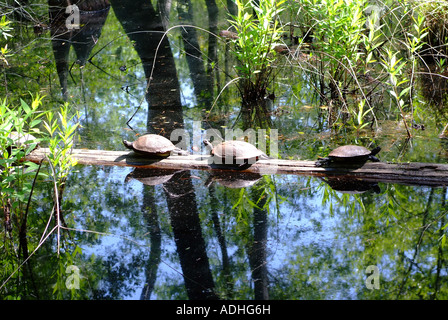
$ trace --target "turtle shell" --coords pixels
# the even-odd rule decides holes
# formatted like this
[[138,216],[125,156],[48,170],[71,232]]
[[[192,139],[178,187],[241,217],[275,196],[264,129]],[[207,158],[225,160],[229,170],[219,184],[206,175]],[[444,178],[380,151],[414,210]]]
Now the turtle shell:
[[326,166],[333,162],[344,163],[351,163],[359,165],[369,160],[376,162],[381,161],[375,156],[381,149],[379,146],[371,150],[361,146],[351,145],[345,145],[340,147],[339,147],[330,152],[327,158],[322,158],[316,161],[315,165],[319,167],[322,166]]
[[180,170],[174,169],[154,169],[140,168],[136,168],[126,176],[125,181],[126,183],[133,179],[139,181],[145,185],[152,186],[158,185],[167,182],[172,178],[175,173],[180,172]]
[[373,152],[366,148],[361,146],[351,145],[345,145],[337,148],[333,150],[329,153],[329,157],[342,158],[349,158],[366,157],[372,154],[372,153]]
[[359,194],[364,193],[368,191],[371,191],[375,193],[379,193],[382,191],[379,187],[377,182],[366,181],[358,179],[354,179],[353,177],[347,178],[335,176],[329,176],[326,178],[320,178],[324,181],[334,190],[342,193],[351,194]]
[[227,171],[219,172],[219,171],[213,173],[211,177],[212,181],[218,182],[219,184],[228,188],[244,188],[252,186],[262,178],[261,174],[256,173],[246,172],[243,173]]
[[176,148],[172,142],[168,139],[162,136],[155,134],[146,134],[141,136],[131,143],[125,140],[123,142],[126,147],[133,150],[135,152],[140,154],[156,156],[161,157],[168,157],[172,151]]
[[213,147],[212,151],[212,155],[217,157],[224,158],[230,157],[237,160],[242,160],[258,158],[264,154],[263,152],[251,144],[243,141],[233,140],[228,140],[230,141],[225,141]]

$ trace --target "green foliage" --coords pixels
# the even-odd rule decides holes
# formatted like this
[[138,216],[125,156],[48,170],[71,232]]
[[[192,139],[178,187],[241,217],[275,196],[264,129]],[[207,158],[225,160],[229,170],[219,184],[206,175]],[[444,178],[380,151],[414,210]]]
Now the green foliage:
[[[41,140],[38,126],[41,122],[40,118],[43,114],[37,111],[41,103],[41,97],[37,96],[33,98],[31,106],[22,100],[20,106],[10,106],[5,98],[0,104],[0,167],[1,171],[0,182],[0,203],[2,210],[1,220],[3,229],[12,237],[23,232],[22,225],[26,225],[29,199],[31,198],[33,187],[33,180],[39,172],[37,165],[24,159],[26,154],[33,150]],[[2,248],[5,253],[5,257],[3,261],[5,267],[1,269],[0,275],[0,279],[6,279],[10,276],[15,274],[17,266],[16,256],[13,249],[14,245],[9,243],[5,242]],[[31,133],[38,137],[34,140],[29,140],[23,145],[19,145],[15,137],[22,138]],[[15,298],[20,299],[20,296],[10,296],[6,298]]]
[[47,119],[44,123],[44,126],[49,135],[49,148],[50,152],[48,156],[48,160],[54,171],[54,180],[59,188],[63,188],[68,175],[73,167],[78,163],[72,156],[71,153],[73,147],[75,130],[79,127],[79,122],[73,122],[77,114],[70,115],[70,109],[68,103],[65,103],[58,113],[58,118],[55,118],[52,112],[47,113]]
[[40,132],[38,128],[42,114],[36,111],[41,103],[41,98],[37,95],[30,106],[22,99],[20,107],[10,107],[7,103],[5,98],[0,105],[0,151],[1,157],[0,161],[1,171],[1,186],[0,197],[3,208],[11,207],[10,216],[18,213],[22,214],[23,206],[29,196],[31,185],[28,178],[35,176],[36,165],[30,162],[24,162],[25,155],[35,148],[41,139],[30,140],[21,146],[17,146],[17,142],[11,138],[11,134],[16,134],[19,138],[31,133],[38,136]]
[[[27,229],[29,205],[37,175],[46,176],[39,170],[40,166],[25,160],[25,156],[35,149],[38,143],[45,141],[45,132],[41,132],[39,128],[42,123],[50,135],[49,142],[50,152],[48,156],[49,163],[60,195],[66,179],[71,169],[76,163],[69,154],[73,143],[73,136],[78,124],[72,124],[73,116],[69,117],[69,108],[67,103],[58,112],[59,122],[55,120],[52,112],[39,112],[43,97],[37,95],[29,106],[23,99],[19,107],[10,107],[4,99],[0,105],[0,154],[1,178],[0,199],[4,214],[2,220],[12,240],[16,234],[21,240],[20,245],[24,247],[23,238]],[[17,273],[21,267],[11,264],[10,268],[2,269],[1,279],[8,279]],[[11,133],[16,133],[18,137],[25,137],[31,133],[39,138],[26,141],[26,145],[20,146],[16,140],[11,138]],[[34,249],[35,251],[44,243],[40,242]],[[40,119],[46,114],[47,121]],[[54,200],[60,203],[61,197]],[[29,248],[25,248],[23,252],[28,252]]]
[[363,12],[366,6],[366,1],[360,0],[319,1],[315,0],[304,0],[303,3],[307,9],[305,14],[309,15],[314,38],[316,41],[317,51],[321,53],[323,61],[329,62],[330,74],[340,68],[339,64],[349,63],[354,66],[362,55],[359,49],[365,28],[365,19]]
[[373,107],[371,107],[366,110],[365,111],[366,105],[366,101],[364,100],[360,100],[358,104],[358,108],[356,109],[354,108],[350,108],[350,112],[352,113],[351,121],[348,121],[349,125],[351,122],[351,125],[356,131],[358,138],[360,134],[360,131],[367,127],[370,123],[366,121],[366,117],[369,113],[373,113]]
[[[344,119],[342,125],[349,124],[359,133],[360,127],[370,119],[376,119],[381,110],[370,103],[371,95],[385,87],[380,82],[387,78],[386,86],[393,103],[397,106],[396,113],[401,116],[409,136],[411,135],[406,119],[421,118],[421,110],[415,106],[415,75],[423,51],[427,54],[432,51],[441,52],[437,48],[429,47],[426,42],[430,34],[428,26],[440,25],[442,15],[438,15],[430,1],[375,2],[362,0],[343,0],[333,1],[299,0],[294,4],[298,11],[297,18],[303,32],[303,39],[308,39],[310,51],[315,59],[313,72],[318,73],[321,91],[321,97],[326,97],[330,92],[330,100],[338,112],[342,105],[351,116]],[[347,98],[346,91],[360,92],[360,96],[353,102]],[[360,100],[367,100],[362,102],[370,112],[364,112],[359,108]],[[443,57],[436,59],[436,63],[444,63]],[[372,87],[365,81],[379,84]],[[324,91],[327,86],[330,91]]]
[[[411,14],[412,25],[414,33],[409,31],[406,35],[405,47],[407,50],[407,57],[398,57],[401,53],[398,51],[393,52],[391,48],[386,50],[387,56],[383,57],[380,64],[389,76],[389,80],[387,83],[390,88],[389,92],[395,101],[400,111],[400,113],[408,135],[410,137],[411,133],[406,120],[406,114],[405,110],[406,106],[411,107],[413,99],[412,95],[412,91],[414,87],[415,78],[414,74],[417,67],[417,54],[424,44],[423,40],[426,36],[425,28],[423,28],[424,18],[422,15],[418,15],[416,19]],[[409,78],[407,70],[411,70]]]
[[0,22],[0,36],[2,36],[5,40],[9,38],[7,37],[12,37],[12,36],[9,32],[13,29],[8,25],[12,22],[7,20],[6,19],[6,15],[5,15],[1,17]]
[[[328,0],[323,1],[313,0],[301,0],[299,3],[303,9],[305,27],[308,28],[307,32],[313,35],[313,40],[314,54],[322,64],[320,71],[324,77],[330,81],[336,90],[342,90],[335,87],[344,86],[349,81],[349,77],[353,77],[358,64],[364,54],[361,50],[361,45],[363,44],[366,19],[363,13],[366,7],[367,1],[363,0],[340,0],[336,1]],[[337,95],[336,91],[332,94]]]
[[[215,188],[216,197],[208,202],[209,192],[197,178],[194,191],[186,196],[195,196],[201,212],[201,232],[207,245],[207,253],[217,290],[226,291],[222,297],[251,299],[254,294],[247,252],[254,239],[255,214],[266,215],[267,243],[265,249],[270,297],[274,299],[331,299],[335,298],[396,299],[446,298],[445,264],[446,246],[446,190],[383,184],[381,194],[341,194],[329,188],[319,189],[311,176],[266,176],[251,188],[235,189]],[[154,222],[148,223],[148,210],[141,201],[145,194],[138,182],[123,184],[124,172],[122,168],[98,168],[87,166],[68,174],[75,162],[69,157],[77,120],[68,107],[49,99],[24,123],[23,133],[33,131],[45,122],[37,136],[52,136],[44,144],[51,148],[50,178],[40,182],[31,205],[27,234],[29,252],[41,246],[27,266],[17,256],[16,229],[11,240],[5,236],[1,247],[0,296],[6,299],[124,299],[133,291],[138,294],[144,284],[143,271],[149,263],[148,253],[156,247],[150,239],[156,228],[161,236],[161,258],[164,266],[157,274],[154,297],[167,299],[188,298],[171,228],[166,199],[154,196]],[[325,84],[332,83],[344,93],[356,73],[365,71],[383,82],[394,100],[394,87],[405,112],[411,109],[412,78],[405,79],[413,65],[409,57],[419,58],[419,50],[407,50],[420,44],[412,38],[421,39],[425,32],[414,29],[410,17],[395,7],[380,19],[373,16],[360,17],[368,22],[360,37],[355,33],[334,24],[335,35],[328,33],[335,45],[349,46],[351,40],[361,41],[356,50],[344,52],[336,48],[334,53],[325,42],[320,47],[315,33],[315,47],[309,47],[312,58],[303,65],[314,67],[311,73],[325,76]],[[141,78],[140,63],[126,37],[107,43],[122,30],[112,11],[97,47],[104,48],[92,61],[115,77],[106,76],[90,65],[83,67],[77,79],[78,65],[73,68],[75,81],[92,90],[78,90],[81,86],[70,88],[75,105],[82,105],[76,94],[87,99],[82,146],[92,145],[110,150],[119,145],[125,116],[135,104],[131,96],[110,90],[126,77],[132,94],[140,96],[142,88],[133,81]],[[314,159],[316,152],[314,144],[330,136],[320,122],[319,110],[304,105],[313,101],[310,78],[288,70],[291,74],[278,76],[284,87],[292,88],[294,95],[282,95],[269,117],[275,118],[285,144],[280,149],[291,157]],[[10,95],[7,101],[17,107],[23,119],[34,106],[20,101],[29,83],[40,77],[39,92],[44,92],[47,78],[54,84],[52,64],[40,65],[30,58],[46,60],[51,54],[46,37],[45,50],[34,52],[39,39],[21,49],[19,41],[14,48],[24,56],[8,59],[15,71],[31,76],[14,79],[6,70],[4,90]],[[52,206],[53,184],[56,180],[59,188],[66,190],[61,208],[69,225],[87,232],[71,232],[67,236],[80,246],[64,241],[58,257],[54,235],[39,242]],[[359,133],[368,126],[370,117],[377,115],[381,106],[360,98],[347,105],[349,118],[347,124]],[[5,179],[9,184],[2,191],[13,196],[13,216],[19,216],[30,195],[33,166],[25,169],[24,189],[14,177]],[[381,266],[381,290],[369,291],[364,288],[365,266],[372,264]],[[425,150],[417,140],[410,157],[417,161],[426,156],[439,160],[432,148],[436,142],[430,142]],[[81,289],[67,289],[67,268],[73,265],[81,270]],[[275,66],[275,53],[264,55],[270,69]],[[195,108],[188,108],[185,119],[196,119]],[[167,191],[161,186],[150,186],[156,195]],[[262,66],[248,75],[254,79],[263,71]],[[319,27],[313,15],[308,17],[310,27]],[[221,225],[214,225],[210,217],[213,210]],[[219,245],[216,238],[220,228],[225,242]],[[126,74],[118,68],[123,65],[136,72]],[[25,151],[13,151],[12,157],[21,158]],[[96,255],[83,257],[80,247]],[[346,137],[331,134],[339,144]],[[335,37],[345,32],[353,40]],[[392,149],[397,148],[401,142],[394,137]],[[140,122],[142,128],[146,127],[147,119],[143,116]],[[42,110],[55,109],[52,114],[38,113]],[[3,286],[4,281],[19,268],[18,272]],[[223,251],[228,253],[228,264],[224,264]],[[188,78],[188,69],[177,68]],[[98,99],[89,99],[90,92],[95,92]],[[22,170],[26,167],[10,166],[11,170]],[[394,13],[403,23],[390,19]],[[388,1],[389,6],[404,3]],[[439,60],[440,69],[447,63]],[[36,292],[32,287],[32,281],[36,281]],[[237,104],[233,99],[224,104]],[[321,196],[326,202],[321,206]]]
[[[5,15],[1,17],[0,22],[0,37],[3,37],[6,41],[9,37],[13,37],[12,36],[9,32],[13,29],[8,25],[12,22],[7,20],[6,19],[6,15]],[[7,57],[10,56],[9,51],[6,44],[5,46],[0,46],[0,63],[6,65],[8,65]]]
[[268,84],[272,81],[270,68],[275,60],[276,54],[274,49],[281,37],[283,30],[278,19],[278,15],[284,10],[284,6],[285,0],[280,1],[272,0],[262,0],[258,1],[250,0],[235,0],[238,10],[238,14],[232,17],[229,21],[238,34],[238,38],[234,40],[235,46],[234,53],[238,61],[237,71],[242,80],[240,86],[244,101],[254,101],[264,97]]
[[424,26],[428,33],[424,40],[428,43],[425,47],[426,51],[425,53],[428,54],[428,50],[434,54],[435,62],[437,63],[446,57],[448,50],[446,43],[448,43],[448,27],[447,23],[448,19],[448,3],[444,1],[425,0],[416,2],[416,10],[419,15],[424,17]]

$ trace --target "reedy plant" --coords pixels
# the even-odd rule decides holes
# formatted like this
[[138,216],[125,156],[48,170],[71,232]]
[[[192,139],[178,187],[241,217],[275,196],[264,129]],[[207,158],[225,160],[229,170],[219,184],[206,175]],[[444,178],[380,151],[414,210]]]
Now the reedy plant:
[[[413,1],[385,1],[347,0],[299,0],[295,2],[300,8],[301,16],[297,18],[308,36],[312,35],[310,49],[315,61],[313,72],[319,74],[320,96],[327,99],[328,92],[333,106],[344,106],[353,117],[348,120],[357,130],[365,124],[364,117],[371,114],[376,120],[376,113],[382,111],[370,105],[369,98],[376,89],[387,88],[405,125],[409,136],[411,135],[406,119],[419,117],[419,110],[414,103],[415,95],[414,91],[417,68],[419,60],[424,61],[422,54],[429,51],[425,43],[428,34],[427,29],[428,22],[424,14],[428,1],[419,2]],[[365,100],[366,108],[360,109],[360,103],[350,104],[344,95],[352,84],[360,93],[359,99]],[[360,76],[365,76],[368,86],[363,87]],[[371,86],[372,81],[377,85]],[[387,79],[385,83],[380,79]],[[443,66],[443,56],[441,62]]]
[[261,0],[257,1],[251,0],[234,0],[238,8],[238,13],[229,20],[238,35],[237,39],[233,40],[235,43],[234,53],[238,61],[236,68],[240,79],[238,86],[243,98],[243,103],[248,102],[250,103],[264,98],[267,87],[272,80],[272,64],[275,60],[275,53],[274,48],[278,43],[283,33],[283,29],[278,19],[278,15],[284,10],[284,6],[285,0]]
[[422,49],[422,55],[425,61],[439,63],[440,60],[445,60],[448,55],[448,2],[439,0],[419,0],[416,4],[416,10],[420,15],[424,17],[424,26],[427,30],[427,34],[425,38],[426,43]]
[[11,137],[11,133],[15,132],[19,137],[31,133],[37,136],[40,132],[38,128],[42,114],[36,111],[41,103],[41,97],[36,96],[30,106],[22,99],[20,107],[10,107],[7,103],[6,99],[0,103],[0,156],[1,180],[0,199],[4,214],[4,221],[6,229],[11,232],[12,228],[11,224],[12,218],[21,225],[25,215],[25,205],[31,195],[32,185],[28,178],[35,176],[37,165],[24,160],[25,155],[34,149],[40,140],[28,141],[26,146],[19,148],[14,147],[16,143]]
[[357,110],[351,110],[353,118],[352,125],[352,126],[356,131],[357,135],[359,136],[361,130],[362,130],[367,126],[369,125],[369,122],[366,122],[365,118],[369,113],[373,112],[373,107],[368,108],[370,109],[365,110],[366,102],[366,100],[361,100],[359,101]]
[[[411,15],[412,25],[414,32],[407,32],[405,39],[403,42],[407,54],[403,57],[399,57],[400,51],[393,51],[389,48],[386,50],[387,56],[382,58],[380,64],[389,76],[389,80],[387,83],[390,89],[389,92],[396,103],[399,109],[401,117],[407,131],[408,137],[412,137],[407,121],[407,116],[406,108],[413,113],[413,91],[415,80],[415,71],[418,61],[418,53],[424,44],[423,40],[427,34],[423,26],[424,22],[424,17],[418,13],[417,17]],[[411,70],[406,73],[405,70]]]
[[[54,117],[53,112],[39,112],[38,108],[42,102],[42,97],[36,96],[30,106],[22,100],[19,108],[11,108],[7,105],[5,100],[0,105],[0,135],[1,157],[0,161],[1,173],[1,182],[0,197],[5,217],[5,225],[13,241],[13,233],[15,229],[10,222],[14,221],[17,226],[24,261],[17,268],[12,264],[8,264],[9,268],[2,269],[1,278],[6,280],[0,284],[0,291],[9,280],[19,271],[33,254],[37,251],[53,232],[57,230],[58,254],[60,246],[60,231],[63,221],[60,211],[60,204],[64,185],[69,172],[76,163],[70,154],[73,143],[73,136],[79,123],[71,123],[75,116],[70,117],[68,103],[63,106],[58,113],[59,121]],[[49,231],[45,229],[38,244],[33,249],[32,253],[28,254],[27,241],[27,214],[37,173],[47,178],[48,175],[40,172],[40,166],[28,161],[23,161],[26,154],[33,150],[38,142],[43,142],[44,138],[33,141],[27,141],[30,145],[24,150],[17,148],[10,148],[14,142],[8,136],[13,130],[20,134],[31,133],[45,136],[45,132],[38,129],[42,121],[41,117],[46,114],[47,120],[43,124],[50,135],[48,161],[54,186],[55,199],[54,211],[57,224]],[[33,176],[34,180],[30,181]]]
[[79,122],[74,122],[75,117],[78,118],[78,114],[70,115],[70,109],[68,103],[65,103],[60,109],[58,113],[58,119],[54,117],[54,113],[47,113],[47,119],[43,124],[49,135],[49,148],[50,152],[47,156],[54,188],[54,203],[53,210],[58,232],[58,254],[60,245],[60,227],[65,225],[64,219],[61,210],[61,203],[66,182],[68,175],[77,162],[72,156],[71,152],[73,147],[75,130],[79,127]]
[[342,100],[343,92],[355,75],[352,70],[356,70],[363,54],[361,47],[364,35],[366,19],[363,13],[366,7],[366,0],[340,0],[336,1],[330,0],[299,0],[300,5],[304,8],[303,13],[306,16],[301,19],[308,24],[306,32],[312,34],[313,41],[312,46],[314,55],[320,63],[319,70],[323,82],[327,83],[330,87],[331,98],[335,100]]
[[[5,266],[0,273],[2,281],[0,288],[0,292],[7,282],[18,273],[28,260],[42,245],[56,229],[58,233],[58,254],[59,252],[59,234],[61,223],[61,215],[57,214],[57,225],[47,233],[47,229],[45,229],[37,245],[28,245],[28,240],[31,236],[28,230],[28,213],[32,199],[33,191],[38,177],[48,177],[41,169],[42,162],[38,165],[26,160],[25,156],[35,148],[37,144],[43,142],[46,136],[45,131],[40,131],[43,115],[48,116],[44,126],[50,132],[50,152],[48,159],[54,183],[54,188],[56,196],[54,210],[59,213],[61,194],[66,179],[70,170],[76,163],[68,152],[72,146],[74,133],[78,125],[70,123],[73,118],[69,116],[69,109],[67,104],[60,108],[58,115],[60,124],[54,121],[54,113],[50,111],[40,111],[43,98],[37,94],[29,105],[20,98],[19,104],[10,106],[5,99],[0,102],[0,204],[3,210],[2,221],[11,241],[6,242],[2,247],[7,256],[11,256],[11,261],[6,261]],[[33,141],[27,141],[25,147],[17,147],[17,142],[9,136],[15,131],[19,137],[29,133],[39,137]],[[8,24],[3,17],[0,22],[0,34],[5,39],[10,37]],[[6,60],[7,46],[2,44],[1,48],[0,63],[9,64]],[[14,242],[17,236],[19,242],[18,246]],[[23,261],[16,261],[21,255]],[[32,253],[28,253],[29,248],[33,249]]]
[[[59,121],[54,117],[53,112],[42,112],[38,110],[43,98],[37,95],[29,106],[23,99],[19,107],[10,107],[4,99],[0,105],[0,159],[1,179],[0,200],[3,211],[5,229],[13,236],[14,229],[12,225],[17,225],[19,236],[23,237],[26,233],[26,224],[29,205],[37,175],[48,176],[40,170],[40,165],[25,160],[25,156],[29,153],[40,143],[46,140],[46,134],[38,128],[42,122],[42,117],[46,115],[47,120],[43,121],[45,129],[50,133],[48,161],[54,184],[55,200],[54,210],[57,214],[57,226],[61,225],[59,210],[63,187],[69,173],[76,162],[69,154],[73,144],[73,135],[79,123],[71,123],[75,116],[70,117],[68,103],[63,106],[58,113]],[[30,133],[38,137],[37,139],[28,141],[26,146],[22,148],[15,147],[16,142],[10,136],[12,132],[16,132],[20,137]]]
[[[13,36],[8,32],[12,30],[12,28],[8,25],[12,22],[7,20],[5,14],[0,20],[0,36],[2,36],[6,41],[9,37]],[[0,49],[0,63],[2,63],[7,66],[8,64],[7,57],[11,56],[10,55],[7,45],[6,43],[5,46],[1,46]]]
[[67,102],[59,110],[56,118],[52,112],[47,113],[46,120],[44,123],[44,127],[49,135],[49,148],[50,152],[48,156],[47,155],[50,164],[54,171],[54,179],[59,189],[62,190],[71,168],[77,164],[77,161],[72,157],[71,152],[73,145],[75,132],[79,125],[79,123],[74,121],[78,116],[78,112],[70,116],[70,108]]

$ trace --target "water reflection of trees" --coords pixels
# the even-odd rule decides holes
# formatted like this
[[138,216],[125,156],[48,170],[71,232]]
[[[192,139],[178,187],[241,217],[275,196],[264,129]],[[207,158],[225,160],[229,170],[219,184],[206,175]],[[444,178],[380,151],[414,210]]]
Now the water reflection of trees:
[[[135,43],[135,48],[141,59],[148,83],[147,91],[148,113],[147,131],[163,135],[169,138],[173,130],[184,127],[183,113],[180,95],[180,86],[177,76],[176,67],[168,39],[163,33],[164,29],[161,16],[157,14],[152,5],[142,1],[111,1],[112,5],[126,32]],[[211,273],[204,239],[202,235],[195,194],[189,171],[175,174],[168,182],[164,183],[164,188],[174,237],[185,283],[189,298],[198,299],[217,298],[214,289],[214,283]],[[149,32],[136,32],[144,30]],[[195,40],[191,36],[190,41]],[[146,187],[143,191],[149,191]],[[154,265],[148,267],[154,269]]]
[[[88,168],[72,175],[70,192],[64,205],[64,213],[76,212],[77,218],[71,217],[67,224],[78,224],[89,230],[104,232],[119,229],[124,220],[131,236],[143,238],[151,245],[132,248],[127,244],[118,245],[104,256],[84,262],[83,272],[87,276],[82,298],[122,298],[136,288],[141,288],[141,299],[151,298],[163,258],[163,234],[173,235],[185,288],[180,288],[168,281],[160,286],[158,296],[185,297],[183,290],[187,292],[189,298],[226,298],[320,299],[340,297],[374,298],[446,298],[446,250],[437,245],[437,240],[443,234],[440,228],[446,224],[446,189],[422,189],[400,186],[390,186],[386,194],[366,194],[355,197],[332,194],[336,209],[331,213],[340,220],[333,232],[341,238],[334,246],[316,243],[300,244],[306,232],[298,229],[281,241],[275,238],[287,253],[275,268],[270,265],[272,254],[267,243],[275,218],[266,208],[265,181],[246,191],[245,196],[258,206],[246,206],[237,220],[232,204],[239,200],[241,192],[212,186],[205,193],[197,193],[190,172],[178,172],[162,186],[143,186],[140,194],[133,194],[130,187],[122,187],[121,183],[100,177],[97,170]],[[148,103],[147,130],[169,136],[171,131],[184,125],[178,76],[168,38],[164,39],[155,60],[154,54],[164,31],[162,24],[163,19],[147,1],[111,1],[115,14],[135,44],[135,49],[142,62],[146,78],[152,77],[146,97]],[[31,297],[52,297],[52,290],[47,280],[55,281],[52,265],[58,265],[50,238],[39,260],[30,264],[25,278],[29,286],[23,293]],[[214,79],[210,70],[204,67],[208,61],[196,48],[194,32],[184,31],[182,40],[191,44],[188,65],[193,75],[192,80],[198,100],[206,105],[213,96],[203,95],[204,90],[209,91]],[[318,210],[310,204],[314,194],[301,188],[307,183],[297,178],[292,184],[285,179],[285,184],[279,183],[277,192],[293,203],[289,208],[298,219]],[[365,265],[378,264],[382,270],[384,290],[370,291],[363,286]],[[101,235],[93,233],[78,233],[76,237],[80,244],[100,244]],[[207,245],[216,237],[219,243],[220,261],[214,262]],[[328,217],[324,209],[319,220],[312,220],[311,233],[319,231]],[[210,229],[204,226],[204,214],[201,210],[207,210],[213,225]],[[42,218],[31,217],[30,222],[40,226],[45,224]],[[250,113],[242,117],[242,126],[249,126]],[[112,169],[106,168],[102,170],[106,176],[115,174]],[[213,57],[213,42],[209,42],[209,58]],[[57,276],[65,280],[64,270],[61,266]],[[179,9],[186,19],[192,13]],[[166,204],[169,215],[160,214]],[[164,263],[175,264],[175,257]],[[51,202],[48,194],[42,202]],[[200,203],[210,201],[205,209]],[[67,244],[66,253],[74,248]],[[159,7],[169,2],[158,1]],[[228,229],[229,223],[238,231]],[[144,268],[144,280],[139,274]],[[209,11],[213,11],[213,2],[210,3]],[[413,200],[426,199],[426,203]],[[311,187],[314,191],[316,187],[311,181]]]
[[[140,15],[128,14],[133,11],[126,2],[116,3],[112,0],[112,5],[125,30],[135,42],[135,47],[142,61],[146,77],[149,81],[147,93],[148,109],[148,131],[169,137],[172,131],[183,126],[182,107],[180,100],[180,89],[174,61],[168,40],[161,32],[151,32],[163,30],[162,20],[150,6],[145,6],[149,9]],[[214,281],[212,277],[204,239],[202,233],[195,193],[189,172],[181,172],[173,176],[164,186],[171,223],[187,291],[190,298],[195,299],[217,298]],[[259,299],[268,299],[268,289],[266,257],[267,215],[264,204],[267,200],[262,200],[254,210],[254,230],[253,239],[247,243],[247,249],[250,267],[253,276],[255,297]],[[205,73],[203,55],[200,51],[195,28],[185,29],[181,33],[196,97],[200,105],[211,103],[213,90],[213,78]],[[192,13],[189,1],[184,1],[184,6],[178,3],[178,13],[183,22],[192,20]],[[216,37],[210,34],[209,47],[209,52],[216,52]],[[214,2],[208,2],[210,12],[216,12]],[[142,7],[139,2],[131,2],[134,9]],[[134,33],[138,30],[151,30],[150,34],[144,33]],[[216,21],[210,20],[214,30],[216,30]],[[261,197],[261,191],[255,197]]]
[[[333,197],[339,198],[342,205],[334,214],[342,217],[348,223],[340,225],[340,231],[354,242],[345,248],[351,252],[347,257],[338,250],[341,258],[346,259],[344,265],[352,265],[351,270],[358,270],[358,276],[365,276],[365,270],[367,266],[372,265],[378,266],[381,271],[381,290],[370,290],[362,286],[357,287],[357,298],[368,299],[439,299],[446,294],[446,275],[447,265],[445,257],[446,251],[439,241],[443,235],[443,228],[446,224],[446,206],[447,188],[424,188],[395,185],[384,185],[380,197],[370,193],[354,196],[333,193]],[[356,200],[350,203],[350,197]]]

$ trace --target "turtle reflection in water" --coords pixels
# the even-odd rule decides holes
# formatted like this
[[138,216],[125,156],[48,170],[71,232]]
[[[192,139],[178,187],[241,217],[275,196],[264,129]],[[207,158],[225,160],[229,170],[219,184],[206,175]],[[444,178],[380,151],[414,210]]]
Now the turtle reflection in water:
[[206,182],[204,186],[209,187],[214,181],[225,187],[230,188],[244,188],[252,186],[258,182],[262,177],[259,173],[246,172],[224,171],[215,171],[210,174],[210,176]]
[[170,140],[162,136],[155,134],[145,134],[136,139],[133,143],[126,140],[122,140],[125,147],[133,151],[139,155],[144,156],[151,159],[161,159],[169,157],[173,153],[180,155],[188,155],[188,152],[176,147]]
[[345,145],[335,149],[329,153],[328,157],[319,159],[314,164],[319,167],[323,166],[327,166],[333,163],[350,164],[362,164],[369,160],[376,162],[381,161],[375,156],[381,149],[379,146],[371,150],[361,146],[351,145]]
[[209,140],[204,139],[203,143],[210,149],[210,154],[213,155],[211,164],[216,167],[236,169],[244,169],[255,163],[258,159],[270,159],[267,155],[253,145],[247,142],[235,140],[231,140],[225,141],[213,146]]
[[325,178],[321,177],[320,179],[325,182],[334,190],[342,193],[349,194],[360,194],[369,191],[376,193],[380,193],[381,191],[380,187],[379,187],[377,182],[366,181],[358,178],[348,177],[329,176]]
[[133,179],[134,179],[144,184],[144,185],[153,186],[165,183],[171,179],[175,173],[182,171],[183,170],[169,169],[165,169],[143,168],[137,168],[128,174],[125,179],[125,183],[127,183]]

